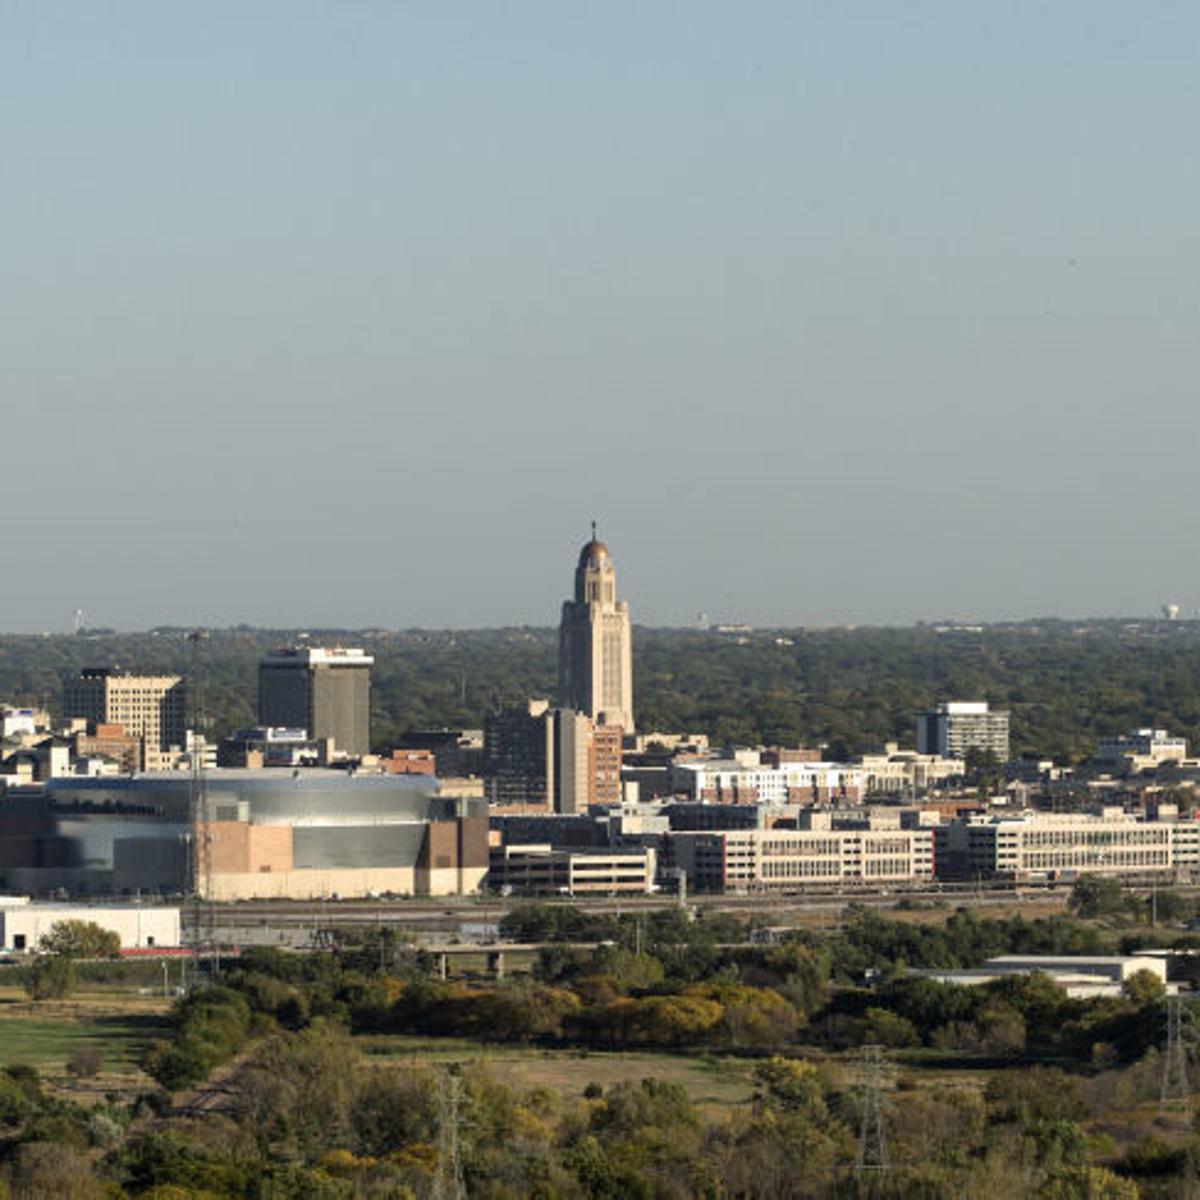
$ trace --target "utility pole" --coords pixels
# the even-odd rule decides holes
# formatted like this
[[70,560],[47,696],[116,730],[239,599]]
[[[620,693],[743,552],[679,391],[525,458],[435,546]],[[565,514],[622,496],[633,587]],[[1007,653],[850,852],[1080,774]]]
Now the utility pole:
[[1185,1014],[1182,997],[1175,995],[1166,998],[1167,1042],[1163,1058],[1160,1097],[1160,1113],[1177,1104],[1188,1105],[1191,1099],[1187,1070],[1187,1047],[1184,1040]]
[[882,1096],[884,1069],[883,1048],[877,1044],[863,1045],[860,1066],[859,1088],[861,1109],[859,1143],[855,1169],[860,1179],[870,1180],[868,1194],[875,1189],[875,1185],[888,1171],[889,1163],[882,1106]]

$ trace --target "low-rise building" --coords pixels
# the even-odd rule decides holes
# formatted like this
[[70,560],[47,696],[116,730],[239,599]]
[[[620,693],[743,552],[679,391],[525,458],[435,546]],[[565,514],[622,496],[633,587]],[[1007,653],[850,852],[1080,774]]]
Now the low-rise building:
[[862,798],[865,774],[861,768],[840,763],[820,762],[783,763],[775,766],[763,765],[757,752],[743,752],[738,758],[675,762],[671,767],[672,791],[694,801],[708,801],[721,804],[856,803]]
[[484,748],[484,734],[482,729],[458,729],[443,728],[433,729],[411,730],[401,735],[394,743],[396,749],[407,750],[427,750],[434,754],[437,766],[437,774],[442,777],[461,777],[478,776],[482,772]]
[[111,761],[121,774],[133,774],[140,769],[142,754],[142,738],[126,733],[122,724],[88,722],[87,731],[74,734],[74,753],[77,758],[105,758]]
[[25,708],[2,705],[0,709],[0,739],[18,738],[28,735],[34,735],[49,728],[50,721],[49,714],[43,710],[32,708]]
[[1127,758],[1148,760],[1151,765],[1169,761],[1181,761],[1187,758],[1187,742],[1184,738],[1172,736],[1167,730],[1158,728],[1138,728],[1122,736],[1099,739],[1094,759],[1099,763],[1115,765]]
[[648,894],[653,891],[656,869],[656,852],[651,847],[601,850],[575,850],[556,848],[548,844],[527,844],[494,847],[491,852],[488,886],[494,890],[528,895]]
[[664,837],[664,866],[684,870],[689,890],[707,892],[789,891],[817,885],[875,885],[932,880],[934,873],[934,834],[932,829],[874,829],[861,827],[849,829],[766,829],[702,832],[672,832]]
[[864,792],[867,797],[912,797],[962,778],[966,771],[965,761],[960,758],[944,758],[936,754],[922,754],[915,751],[903,750],[895,743],[888,743],[880,753],[862,755],[855,760],[855,765],[862,770]]
[[312,766],[329,761],[331,745],[327,743],[323,745],[309,737],[306,729],[298,727],[260,726],[235,731],[231,736],[222,740],[218,748],[216,765],[222,768],[239,769],[258,769],[270,767],[289,767]]
[[76,904],[40,904],[18,899],[15,904],[6,900],[0,902],[0,950],[17,953],[37,951],[44,937],[59,923],[69,921],[89,922],[118,935],[122,949],[158,947],[177,947],[180,943],[180,911],[177,907],[143,906],[99,906]]
[[1200,822],[1178,819],[1173,805],[1160,805],[1158,820],[1146,820],[1142,815],[1111,807],[1094,814],[1025,812],[1008,815],[985,815],[937,827],[938,875],[945,878],[1072,879],[1083,874],[1187,877],[1200,866]]
[[390,756],[382,758],[379,765],[383,773],[396,774],[411,774],[432,775],[436,774],[437,766],[434,752],[426,749],[393,749]]
[[992,958],[978,968],[956,970],[936,969],[913,972],[939,982],[967,986],[980,986],[1011,975],[1023,975],[1037,972],[1047,976],[1064,989],[1070,998],[1088,999],[1121,995],[1126,985],[1136,974],[1146,971],[1173,993],[1178,991],[1178,984],[1167,984],[1166,962],[1161,958],[1146,956],[1069,956],[1007,955]]

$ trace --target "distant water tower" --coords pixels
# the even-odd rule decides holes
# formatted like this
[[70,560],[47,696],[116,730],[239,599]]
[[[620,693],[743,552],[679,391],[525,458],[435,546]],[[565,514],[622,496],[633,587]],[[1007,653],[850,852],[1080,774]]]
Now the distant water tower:
[[697,613],[696,620],[697,628],[702,631],[707,631],[709,628],[709,620],[706,613],[702,611]]
[[1180,606],[1175,603],[1167,603],[1162,606],[1161,610],[1163,618],[1168,621],[1177,621],[1180,617]]

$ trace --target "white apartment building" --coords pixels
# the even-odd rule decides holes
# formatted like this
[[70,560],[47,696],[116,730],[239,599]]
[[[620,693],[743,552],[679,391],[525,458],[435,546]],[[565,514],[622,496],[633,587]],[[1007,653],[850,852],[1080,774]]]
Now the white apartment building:
[[991,711],[986,701],[956,701],[940,703],[934,709],[919,715],[917,723],[917,751],[922,754],[936,755],[946,758],[965,759],[969,750],[989,752],[1001,763],[1009,760],[1009,713],[1005,711]]
[[728,759],[674,763],[671,768],[671,786],[676,793],[683,792],[690,800],[720,803],[758,803],[777,804],[815,802],[858,802],[864,791],[864,772],[860,767],[837,763],[819,762],[785,763],[777,767]]
[[774,829],[670,833],[666,839],[668,865],[685,871],[689,890],[712,892],[745,892],[769,890],[797,890],[817,884],[886,884],[933,879],[934,867],[934,831],[930,829]]

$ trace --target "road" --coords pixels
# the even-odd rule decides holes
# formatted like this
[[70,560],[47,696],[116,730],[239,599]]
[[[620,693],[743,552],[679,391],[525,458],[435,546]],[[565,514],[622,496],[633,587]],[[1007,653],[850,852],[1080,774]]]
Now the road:
[[[352,925],[399,926],[426,938],[458,932],[463,925],[494,926],[524,898],[445,897],[438,899],[285,901],[249,901],[214,906],[215,930],[222,943],[298,945],[314,943],[318,930]],[[971,885],[944,885],[938,889],[871,891],[847,887],[836,893],[724,895],[694,895],[688,898],[689,907],[709,911],[769,916],[772,925],[787,926],[800,918],[826,914],[837,916],[850,902],[890,910],[902,899],[988,906],[1034,903],[1061,908],[1067,891]],[[597,914],[619,914],[675,908],[677,901],[673,896],[637,896],[552,899],[547,903],[572,905]],[[189,905],[184,914],[185,926],[193,919]]]

